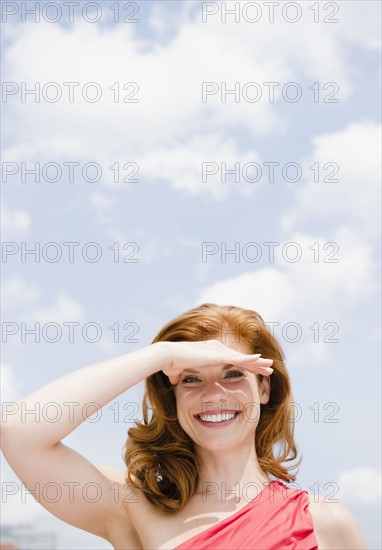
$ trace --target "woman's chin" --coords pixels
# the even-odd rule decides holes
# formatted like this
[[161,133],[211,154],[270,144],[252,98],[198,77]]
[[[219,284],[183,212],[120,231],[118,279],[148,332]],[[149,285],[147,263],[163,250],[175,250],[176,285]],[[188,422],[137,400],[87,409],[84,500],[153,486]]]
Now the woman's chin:
[[[195,441],[196,446],[204,451],[215,452],[230,452],[234,451],[238,449],[238,447],[242,447],[245,442],[236,438],[228,438],[223,436],[219,438],[217,437],[202,438],[198,438],[198,441]],[[247,441],[250,446],[253,439]]]

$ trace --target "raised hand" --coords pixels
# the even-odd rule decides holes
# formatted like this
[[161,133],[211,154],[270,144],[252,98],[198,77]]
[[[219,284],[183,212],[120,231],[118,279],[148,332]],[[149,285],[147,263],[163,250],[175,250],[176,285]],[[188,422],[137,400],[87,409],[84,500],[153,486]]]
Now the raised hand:
[[212,340],[192,342],[160,342],[163,349],[167,351],[167,358],[166,365],[162,370],[169,378],[170,382],[174,385],[178,383],[181,372],[188,368],[196,368],[209,365],[222,365],[230,364],[242,367],[255,374],[268,375],[272,374],[273,369],[269,367],[273,364],[273,360],[261,358],[260,354],[249,354],[240,352],[224,344],[219,340]]

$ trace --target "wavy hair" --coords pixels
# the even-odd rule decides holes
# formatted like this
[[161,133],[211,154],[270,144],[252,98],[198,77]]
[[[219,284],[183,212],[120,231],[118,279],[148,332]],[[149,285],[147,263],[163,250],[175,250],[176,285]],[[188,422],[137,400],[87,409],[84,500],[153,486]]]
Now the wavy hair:
[[[263,357],[273,359],[270,398],[267,404],[260,404],[260,417],[255,436],[255,447],[259,464],[263,471],[287,482],[294,481],[297,477],[289,472],[300,465],[302,458],[295,464],[282,465],[295,461],[298,453],[294,438],[294,407],[290,379],[285,366],[285,357],[280,345],[267,328],[261,316],[254,311],[233,306],[221,306],[210,303],[205,303],[182,314],[165,325],[151,343],[170,341],[203,341],[232,331],[247,343],[254,353],[260,353]],[[161,510],[174,512],[182,509],[195,492],[199,480],[198,473],[199,462],[194,443],[178,422],[174,387],[162,370],[146,378],[143,402],[143,422],[135,421],[136,426],[129,429],[124,451],[124,458],[127,468],[127,481],[144,492],[147,499]],[[263,375],[255,375],[261,381]]]

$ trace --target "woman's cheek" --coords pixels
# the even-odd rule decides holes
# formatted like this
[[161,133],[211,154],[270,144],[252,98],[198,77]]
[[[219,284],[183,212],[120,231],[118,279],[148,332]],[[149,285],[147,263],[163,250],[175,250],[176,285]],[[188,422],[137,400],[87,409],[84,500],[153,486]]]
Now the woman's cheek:
[[256,424],[259,422],[260,416],[260,406],[258,403],[250,402],[249,402],[245,404],[245,405],[242,412],[243,420],[247,422],[252,424]]

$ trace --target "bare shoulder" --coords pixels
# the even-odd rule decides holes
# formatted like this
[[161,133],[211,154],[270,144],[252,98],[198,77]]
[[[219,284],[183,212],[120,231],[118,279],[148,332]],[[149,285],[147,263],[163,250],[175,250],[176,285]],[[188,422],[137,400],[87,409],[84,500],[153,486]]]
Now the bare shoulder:
[[330,549],[331,550],[363,550],[367,549],[366,545],[358,525],[354,517],[348,507],[339,501],[335,502],[327,501],[322,495],[309,495],[309,507],[313,520],[315,533],[318,541],[320,550]]

